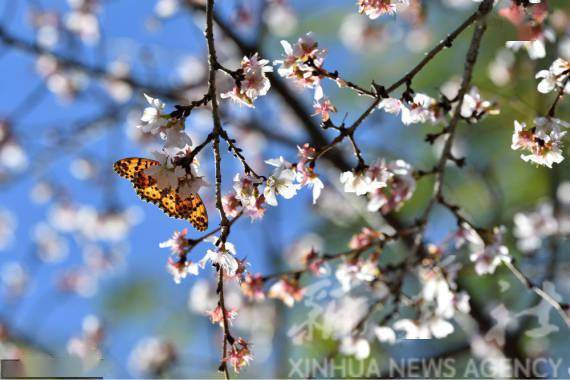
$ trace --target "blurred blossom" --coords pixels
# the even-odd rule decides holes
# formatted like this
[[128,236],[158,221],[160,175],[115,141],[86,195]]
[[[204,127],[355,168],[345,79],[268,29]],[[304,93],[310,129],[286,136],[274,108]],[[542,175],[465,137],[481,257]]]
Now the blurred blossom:
[[282,278],[273,284],[270,288],[268,292],[268,297],[278,299],[282,301],[286,305],[291,308],[294,304],[302,299],[306,289],[300,287],[298,280],[286,278]]
[[178,79],[185,85],[192,85],[196,84],[205,79],[207,71],[203,61],[197,57],[193,56],[186,56],[179,62],[176,71]]
[[94,296],[98,289],[98,281],[96,276],[89,270],[85,268],[77,268],[73,269],[67,270],[60,274],[57,279],[57,285],[60,291],[74,293],[84,298],[89,298]]
[[566,206],[570,206],[570,181],[565,181],[560,184],[557,190],[557,196],[561,203],[562,203]]
[[100,345],[104,336],[104,331],[100,320],[95,315],[88,315],[83,319],[81,335],[72,337],[67,344],[67,350],[68,354],[79,358],[83,362],[84,370],[89,370],[97,366],[102,359],[102,354],[100,349]]
[[54,56],[45,54],[38,56],[36,63],[36,69],[46,82],[48,89],[64,101],[70,101],[74,99],[78,93],[82,91],[87,86],[89,79],[83,71],[77,69],[60,67],[60,64]]
[[374,328],[374,333],[376,336],[379,342],[383,343],[394,344],[396,341],[396,335],[395,331],[391,328],[382,326],[378,326]]
[[52,207],[48,213],[48,220],[51,225],[55,228],[62,232],[72,232],[78,228],[76,221],[77,212],[77,208],[69,202],[60,202],[62,203],[57,203]]
[[536,211],[525,213],[517,213],[514,217],[514,234],[517,239],[517,245],[520,250],[524,252],[534,251],[540,248],[544,239],[556,233],[558,229],[558,224],[554,214],[552,205],[548,203],[540,204]]
[[269,0],[267,5],[265,8],[263,16],[264,20],[272,34],[282,37],[289,36],[296,30],[298,22],[297,17],[293,9],[288,5],[286,0]]
[[349,335],[356,326],[360,320],[366,313],[368,309],[368,302],[366,297],[356,297],[346,294],[340,297],[336,297],[328,303],[322,313],[323,323],[323,335],[326,337],[331,337],[338,339]]
[[239,318],[234,321],[234,325],[236,330],[245,332],[250,337],[252,346],[254,347],[255,359],[260,362],[264,361],[271,357],[273,349],[273,339],[278,326],[274,323],[278,317],[275,305],[268,303],[254,303],[242,306],[239,311]]
[[473,6],[473,0],[443,0],[443,4],[450,7],[460,9],[465,9]]
[[504,86],[508,84],[511,80],[513,73],[513,67],[515,62],[515,58],[514,54],[510,51],[506,49],[501,49],[497,54],[494,60],[490,63],[488,68],[489,76],[495,85],[500,86]]
[[125,247],[114,245],[109,248],[108,247],[104,248],[100,245],[88,244],[83,248],[83,259],[87,268],[94,273],[94,275],[99,276],[107,273],[115,269],[123,263],[125,252],[126,251]]
[[168,18],[173,16],[179,9],[180,3],[179,5],[179,0],[158,0],[155,5],[154,11],[156,15],[160,18]]
[[335,275],[345,292],[349,292],[354,288],[366,283],[370,283],[376,279],[380,274],[378,266],[377,257],[371,256],[365,259],[360,259],[346,260],[340,264],[336,269]]
[[[463,223],[458,233],[464,241],[469,243],[470,253],[470,260],[475,263],[475,271],[478,275],[493,274],[498,266],[503,262],[510,262],[511,258],[507,247],[504,243],[504,235],[506,231],[504,227],[496,227],[491,231],[485,231],[483,237],[469,225]],[[459,247],[463,244],[459,242]]]
[[43,181],[37,181],[33,186],[30,192],[30,197],[34,203],[39,204],[44,204],[50,201],[54,194],[54,190],[51,184],[47,182]]
[[80,211],[84,211],[84,213],[79,213],[78,221],[79,221],[83,235],[92,240],[106,241],[111,242],[117,242],[125,239],[132,227],[140,222],[141,218],[141,210],[137,207],[133,207],[123,210],[113,210],[98,212],[93,209],[84,206]]
[[29,162],[28,157],[24,149],[19,144],[14,141],[8,141],[0,146],[0,166],[4,166],[6,168],[11,171],[20,172],[27,168]]
[[56,12],[50,11],[46,11],[39,9],[31,9],[29,13],[29,21],[36,31],[36,37],[39,45],[46,48],[52,48],[59,42],[60,36],[61,22],[60,17]]
[[570,36],[566,36],[559,42],[558,47],[558,53],[563,59],[570,60]]
[[69,249],[67,241],[63,238],[51,227],[47,224],[42,222],[35,226],[33,233],[33,238],[37,248],[37,256],[43,261],[47,263],[53,263],[61,261],[67,257]]
[[526,50],[530,58],[534,60],[540,59],[546,57],[546,51],[545,42],[541,40],[534,40],[530,41],[507,41],[505,46],[510,49],[516,52],[523,48]]
[[29,282],[29,277],[27,273],[21,264],[17,262],[8,262],[1,267],[0,274],[1,283],[5,293],[9,298],[14,298],[22,296],[26,290]]
[[128,78],[131,70],[130,66],[126,61],[116,60],[109,65],[109,72],[112,74],[104,80],[104,86],[111,97],[116,101],[120,103],[124,103],[130,100],[133,94],[133,90],[130,84],[124,79]]
[[71,174],[78,180],[85,180],[91,178],[95,175],[97,169],[93,162],[85,158],[76,158],[71,162],[70,169]]
[[67,202],[54,205],[48,215],[48,219],[51,225],[62,232],[68,233],[73,232],[77,233],[91,241],[99,241],[116,242],[125,238],[132,227],[141,221],[141,213],[139,207],[133,207],[123,210],[113,209],[100,211],[93,207],[85,205],[77,206]]
[[388,163],[386,167],[389,174],[389,178],[386,187],[377,189],[371,193],[367,208],[370,212],[380,211],[384,214],[387,214],[393,210],[398,210],[407,201],[413,196],[416,188],[416,179],[414,178],[412,166],[403,160],[397,160]]
[[429,30],[421,28],[417,28],[410,31],[405,38],[406,46],[410,52],[419,53],[426,51],[431,46],[432,42],[432,37]]
[[369,357],[370,353],[370,347],[369,343],[366,339],[349,336],[342,338],[339,350],[339,352],[344,355],[354,356],[358,360],[363,360]]
[[130,369],[133,374],[148,376],[153,377],[158,377],[165,374],[174,364],[177,358],[177,353],[173,344],[157,337],[150,337],[140,340],[130,354],[128,364]]
[[290,266],[294,268],[299,266],[304,259],[308,252],[312,250],[318,251],[322,251],[324,247],[324,239],[317,234],[313,233],[307,233],[298,238],[290,245],[285,249],[284,257],[287,262]]
[[[9,330],[7,326],[0,321],[0,357],[6,360],[22,360],[24,356],[24,350],[20,348],[11,342],[11,335]],[[19,376],[24,376],[23,371],[17,374]]]
[[188,299],[188,305],[190,310],[196,314],[203,315],[214,308],[217,303],[218,299],[213,285],[209,281],[201,279],[196,280],[191,289]]
[[383,50],[386,46],[384,35],[386,34],[385,27],[381,24],[372,22],[367,19],[355,14],[349,14],[344,19],[339,29],[339,36],[344,45],[349,49],[361,52],[377,52]]
[[12,212],[6,209],[0,209],[0,251],[4,250],[11,246],[14,240],[17,225],[17,221],[15,217]]
[[65,16],[65,24],[68,29],[79,36],[83,42],[90,45],[94,45],[99,41],[100,35],[99,22],[95,13],[98,9],[97,1],[93,0],[67,0],[72,10]]
[[359,9],[359,13],[365,14],[367,16],[371,19],[375,19],[381,16],[386,15],[393,15],[403,10],[409,6],[410,0],[358,0]]

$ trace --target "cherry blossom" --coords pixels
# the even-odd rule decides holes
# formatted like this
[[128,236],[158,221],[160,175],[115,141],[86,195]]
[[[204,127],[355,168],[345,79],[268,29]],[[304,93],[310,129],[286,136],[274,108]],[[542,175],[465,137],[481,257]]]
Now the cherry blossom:
[[227,361],[234,369],[238,373],[240,372],[241,368],[249,364],[253,357],[251,353],[249,343],[242,338],[238,338],[232,346],[230,350],[229,356],[227,357]]
[[562,131],[561,127],[567,128],[568,124],[558,119],[552,118],[536,118],[534,122],[535,126],[531,129],[527,128],[526,124],[514,120],[515,129],[512,138],[511,150],[521,150],[529,152],[530,154],[522,154],[521,159],[551,168],[553,164],[562,162],[564,159],[562,148],[562,138],[566,135],[566,131]]
[[159,244],[159,248],[171,248],[171,253],[177,255],[181,255],[185,254],[190,246],[190,244],[186,236],[188,232],[186,228],[181,231],[175,231],[170,239]]
[[560,89],[564,87],[564,93],[570,93],[570,81],[567,80],[570,76],[570,62],[561,58],[557,58],[552,64],[548,70],[541,70],[536,75],[536,79],[542,79],[538,85],[538,91],[546,94],[556,89]]
[[489,101],[483,100],[481,96],[477,87],[472,87],[469,93],[467,93],[464,97],[461,109],[461,116],[473,122],[474,122],[482,118],[483,116],[488,114],[493,115],[497,115],[499,112],[494,103]]
[[258,187],[262,182],[261,180],[255,177],[250,175],[246,175],[242,176],[237,173],[234,178],[234,183],[233,187],[235,192],[235,197],[240,200],[244,207],[252,207],[256,205],[257,200],[260,196],[259,192]]
[[280,299],[283,303],[289,307],[292,307],[296,301],[300,301],[303,297],[305,290],[301,288],[297,280],[286,278],[282,278],[271,286],[268,292],[268,297],[273,298]]
[[213,324],[218,324],[221,326],[224,322],[224,318],[230,323],[236,318],[237,318],[237,312],[234,310],[226,310],[225,313],[225,317],[224,317],[224,313],[221,306],[217,305],[215,309],[209,312],[210,319]]
[[222,98],[230,98],[238,103],[254,108],[254,102],[258,97],[266,95],[270,88],[270,82],[266,75],[267,72],[272,72],[274,67],[268,66],[269,61],[261,58],[260,60],[257,53],[249,58],[245,57],[242,59],[240,71],[239,70],[240,79],[236,82],[236,86],[229,92],[221,95]]
[[394,329],[404,331],[406,339],[422,339],[439,338],[443,338],[451,334],[454,330],[453,325],[445,319],[435,314],[423,315],[421,319],[417,320],[405,319],[400,319],[394,323]]
[[144,94],[145,99],[150,106],[145,108],[141,117],[142,124],[141,124],[136,127],[139,128],[145,133],[158,134],[166,126],[168,122],[167,118],[164,117],[163,112],[165,105],[160,99],[153,98],[146,94]]
[[347,292],[363,283],[370,283],[376,279],[380,274],[378,267],[377,257],[373,256],[365,260],[359,259],[349,260],[342,263],[336,268],[335,276],[341,285],[343,290]]
[[526,213],[520,212],[514,215],[514,234],[517,239],[517,245],[520,250],[524,252],[528,252],[536,250],[540,248],[544,239],[557,233],[559,229],[559,224],[555,216],[552,204],[548,203],[543,203],[534,211]]
[[265,282],[262,276],[258,274],[251,274],[247,273],[244,277],[243,281],[241,283],[241,288],[245,295],[251,299],[256,300],[262,300],[266,297],[263,289]]
[[359,12],[365,14],[371,19],[375,19],[385,14],[394,15],[399,9],[404,8],[409,6],[409,0],[358,0]]
[[344,191],[350,193],[354,193],[357,195],[364,195],[387,186],[387,181],[392,177],[392,173],[389,172],[387,167],[383,161],[378,161],[364,170],[348,171],[341,174],[340,181],[344,186]]
[[81,359],[86,370],[89,370],[97,366],[102,359],[102,355],[100,347],[104,336],[104,330],[101,322],[95,315],[88,315],[83,319],[81,336],[72,337],[67,344],[67,349],[68,353]]
[[340,344],[339,352],[344,355],[350,355],[354,356],[358,360],[362,360],[368,358],[370,354],[370,347],[369,343],[366,339],[348,336],[343,338]]
[[412,98],[407,101],[403,101],[395,98],[385,98],[378,104],[378,108],[383,109],[385,112],[401,116],[402,123],[407,126],[413,124],[430,122],[435,123],[440,122],[444,114],[444,111],[437,101],[427,95],[420,93],[415,93]]
[[204,240],[211,243],[217,248],[207,250],[206,254],[199,262],[199,267],[204,268],[205,264],[209,261],[214,265],[220,266],[229,277],[234,276],[237,272],[239,268],[239,264],[235,257],[236,253],[235,247],[232,243],[226,242],[220,242],[219,237],[211,236]]
[[364,227],[361,232],[353,236],[349,243],[349,248],[357,250],[366,248],[370,246],[374,243],[383,240],[384,235],[380,232],[372,229],[368,227]]
[[331,101],[331,100],[325,97],[315,100],[313,107],[315,111],[314,115],[319,115],[324,123],[330,120],[330,113],[336,113],[337,109]]
[[183,126],[176,125],[165,129],[166,130],[161,131],[161,136],[165,141],[163,148],[163,151],[172,157],[183,155],[192,147],[192,140],[188,134],[184,131]]
[[237,197],[235,192],[231,192],[225,195],[224,195],[222,199],[222,203],[224,211],[228,216],[233,218],[240,214],[241,206],[241,201]]
[[370,212],[380,211],[386,214],[401,207],[404,203],[412,197],[416,187],[416,182],[411,165],[402,160],[397,160],[387,164],[387,169],[391,175],[387,182],[386,187],[378,189],[370,193],[370,198],[367,207]]
[[[283,40],[281,43],[286,55],[284,59],[273,62],[280,65],[277,73],[283,77],[295,80],[299,84],[303,87],[311,88],[315,88],[317,94],[322,93],[322,89],[320,89],[320,82],[321,76],[314,71],[322,66],[326,50],[318,48],[318,43],[314,40],[309,32],[304,37],[300,37],[294,47],[288,42]],[[320,98],[318,95],[316,98]]]
[[3,264],[0,270],[0,281],[6,295],[11,298],[22,296],[27,289],[30,280],[30,276],[27,270],[18,262],[8,262]]
[[17,225],[17,221],[15,217],[11,211],[4,209],[0,209],[0,251],[1,251],[9,247],[12,243],[14,239],[14,235]]
[[296,195],[299,185],[294,183],[297,177],[295,172],[294,172],[292,164],[283,159],[283,157],[279,157],[278,159],[267,160],[266,163],[277,168],[267,180],[264,192],[265,201],[272,206],[277,206],[277,202],[276,195],[278,194],[282,196],[286,199],[290,199]]
[[165,372],[169,367],[173,365],[177,358],[177,353],[173,344],[156,337],[148,337],[139,341],[131,353],[129,359],[129,366],[132,372],[139,374],[150,376],[157,376]]
[[156,180],[158,187],[162,189],[176,189],[178,186],[178,179],[186,174],[184,169],[179,166],[174,166],[172,159],[168,154],[159,151],[155,151],[153,154],[155,158],[159,163],[159,165],[150,167],[145,170],[145,174],[147,174]]
[[497,227],[488,233],[485,241],[474,229],[464,223],[461,228],[468,231],[464,235],[468,240],[470,247],[470,260],[475,263],[475,270],[478,275],[493,274],[498,265],[502,263],[511,261],[508,248],[503,244],[503,236],[505,232],[505,227]]
[[374,333],[379,341],[381,342],[385,342],[390,344],[394,344],[396,341],[396,334],[394,330],[392,328],[384,326],[378,326],[374,328]]

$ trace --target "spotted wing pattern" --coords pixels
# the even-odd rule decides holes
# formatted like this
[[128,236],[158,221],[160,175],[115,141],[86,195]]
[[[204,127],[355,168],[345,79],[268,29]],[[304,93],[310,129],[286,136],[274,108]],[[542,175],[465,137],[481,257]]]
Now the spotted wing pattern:
[[115,162],[113,166],[115,171],[122,177],[131,180],[131,181],[135,178],[136,174],[141,172],[150,167],[159,165],[158,161],[142,158],[131,157],[122,159]]
[[157,161],[140,158],[128,158],[117,161],[114,165],[115,171],[121,176],[130,180],[134,187],[138,196],[145,201],[155,204],[164,212],[171,217],[188,220],[194,227],[200,231],[205,231],[208,226],[208,220],[207,211],[202,200],[198,194],[192,194],[188,197],[184,198],[179,195],[176,191],[169,189],[161,189],[156,185],[156,180],[144,172],[145,169],[159,164]]

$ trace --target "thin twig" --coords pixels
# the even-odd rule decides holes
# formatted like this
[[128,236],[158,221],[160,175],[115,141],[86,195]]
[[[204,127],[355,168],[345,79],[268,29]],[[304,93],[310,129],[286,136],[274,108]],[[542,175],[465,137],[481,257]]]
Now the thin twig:
[[[224,245],[227,239],[231,225],[223,208],[221,190],[222,182],[220,145],[220,137],[223,131],[218,108],[218,103],[216,85],[216,71],[219,67],[217,60],[215,46],[213,30],[214,0],[207,0],[205,39],[207,40],[208,52],[209,73],[208,86],[208,95],[211,100],[213,127],[213,145],[215,165],[215,179],[216,207],[221,217],[220,228],[221,229],[219,249],[224,249]],[[223,345],[220,369],[223,372],[226,379],[230,379],[227,363],[227,343],[233,343],[229,329],[224,298],[224,287],[223,283],[224,275],[224,267],[218,266],[219,277],[218,282],[219,305],[222,311],[223,317]]]

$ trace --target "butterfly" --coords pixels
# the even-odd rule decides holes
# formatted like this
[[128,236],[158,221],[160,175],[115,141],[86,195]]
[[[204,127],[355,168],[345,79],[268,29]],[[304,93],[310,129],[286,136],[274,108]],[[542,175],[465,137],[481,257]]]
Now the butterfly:
[[183,198],[173,189],[160,189],[155,179],[144,172],[149,167],[160,165],[160,162],[151,159],[131,157],[122,159],[114,163],[113,167],[116,173],[122,177],[130,180],[134,187],[138,196],[142,199],[158,206],[170,217],[188,220],[198,231],[205,231],[208,226],[208,220],[207,211],[202,200],[198,194],[191,194],[190,197]]

